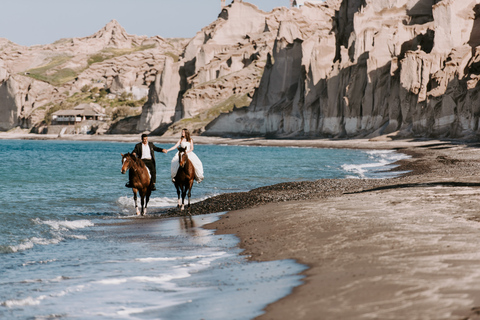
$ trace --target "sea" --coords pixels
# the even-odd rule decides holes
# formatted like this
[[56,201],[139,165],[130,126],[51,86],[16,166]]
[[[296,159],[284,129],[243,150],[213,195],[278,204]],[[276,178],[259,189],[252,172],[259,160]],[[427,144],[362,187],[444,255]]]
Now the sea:
[[[234,235],[215,235],[213,230],[202,229],[202,225],[218,220],[222,212],[190,217],[150,219],[136,216],[132,192],[124,186],[129,176],[121,173],[121,153],[132,152],[135,143],[46,140],[0,140],[0,319],[252,319],[262,314],[265,307],[287,295],[302,282],[301,272],[307,267],[292,260],[253,262],[243,255],[238,247],[239,239]],[[192,203],[223,193],[241,192],[276,183],[327,178],[389,178],[397,175],[394,162],[408,157],[404,154],[382,150],[366,150],[210,145],[196,145],[194,150],[204,164],[205,180],[192,188]],[[176,206],[178,196],[170,179],[170,162],[174,152],[157,154],[157,191],[153,192],[149,205],[149,213]],[[157,144],[165,148],[173,146]]]

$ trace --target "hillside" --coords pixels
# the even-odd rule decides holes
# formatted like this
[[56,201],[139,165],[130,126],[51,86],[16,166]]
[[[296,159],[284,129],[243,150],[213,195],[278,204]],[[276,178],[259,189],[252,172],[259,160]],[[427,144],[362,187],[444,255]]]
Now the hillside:
[[17,126],[36,130],[40,126],[48,124],[48,115],[55,110],[72,108],[77,104],[84,102],[96,102],[107,108],[110,117],[119,112],[118,107],[136,106],[131,110],[124,110],[124,114],[139,113],[138,107],[145,103],[149,87],[158,72],[161,71],[166,57],[178,57],[186,43],[185,39],[164,39],[160,37],[141,37],[127,34],[117,21],[113,20],[92,36],[82,38],[62,39],[52,44],[27,47],[21,46],[4,39],[0,39],[0,130],[8,130]]

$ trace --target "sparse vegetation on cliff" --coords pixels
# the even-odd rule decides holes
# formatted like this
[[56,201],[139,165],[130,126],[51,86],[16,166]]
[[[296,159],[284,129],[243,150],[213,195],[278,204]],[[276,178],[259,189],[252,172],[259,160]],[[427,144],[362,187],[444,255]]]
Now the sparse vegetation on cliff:
[[230,112],[235,108],[239,108],[244,107],[250,105],[251,99],[247,94],[242,95],[232,95],[232,96],[209,109],[191,118],[185,118],[178,121],[172,124],[167,131],[167,134],[175,134],[179,132],[184,128],[188,128],[193,133],[199,134],[204,131],[205,126],[218,117],[222,113]]
[[152,45],[138,46],[130,48],[123,49],[117,48],[107,48],[102,50],[98,53],[94,54],[89,57],[87,62],[89,66],[95,63],[103,62],[103,61],[121,56],[129,54],[136,52],[151,49],[156,47],[153,43]]
[[64,55],[60,55],[52,58],[47,64],[40,67],[27,70],[24,74],[37,80],[44,81],[56,86],[64,84],[64,83],[73,80],[77,76],[78,72],[70,68],[59,68],[60,66],[65,64],[73,58],[70,56]]

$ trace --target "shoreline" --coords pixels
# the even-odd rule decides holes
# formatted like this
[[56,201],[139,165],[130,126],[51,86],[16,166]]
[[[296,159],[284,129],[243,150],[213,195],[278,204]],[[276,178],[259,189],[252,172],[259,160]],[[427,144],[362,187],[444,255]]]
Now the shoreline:
[[[443,143],[439,140],[435,140],[421,139],[422,140],[408,139],[394,140],[388,136],[382,136],[372,139],[330,139],[326,138],[312,139],[272,139],[260,137],[234,137],[192,136],[196,144],[236,145],[245,146],[293,147],[319,148],[366,149],[379,149],[407,148],[413,146],[420,146],[435,143]],[[140,134],[120,134],[98,135],[65,135],[18,133],[0,132],[0,140],[47,140],[70,141],[91,141],[98,142],[102,141],[113,142],[128,142],[136,143],[141,141]],[[149,136],[149,141],[156,143],[176,143],[179,137],[175,136]]]
[[[393,150],[412,156],[399,162],[394,171],[410,171],[400,177],[387,179],[329,179],[300,182],[289,182],[255,189],[245,193],[223,194],[192,205],[191,214],[225,212],[220,220],[203,227],[216,230],[216,234],[235,234],[240,240],[239,246],[251,261],[269,261],[291,259],[307,266],[303,285],[295,288],[291,294],[266,307],[266,313],[256,319],[316,319],[321,315],[321,319],[474,319],[480,306],[480,257],[480,214],[477,210],[480,193],[480,167],[478,143],[452,140],[394,140],[384,137],[375,141],[363,139],[349,140],[274,140],[258,138],[234,139],[207,137],[193,137],[197,144],[258,145],[273,146]],[[116,141],[133,142],[140,141],[138,135],[122,136],[80,139],[84,141]],[[173,143],[177,138],[153,137],[149,139],[155,143]],[[147,218],[182,216],[175,210],[168,210],[160,216],[155,214]],[[146,223],[142,218],[127,223]],[[61,140],[80,140],[71,138]]]
[[265,314],[256,319],[316,319],[321,315],[321,319],[473,319],[480,304],[480,272],[476,271],[480,262],[480,214],[477,210],[480,195],[480,168],[478,144],[459,141],[432,141],[411,143],[409,148],[395,141],[389,142],[391,149],[411,155],[411,159],[401,160],[397,170],[412,170],[403,176],[379,181],[359,180],[357,185],[335,184],[333,193],[319,194],[315,189],[332,181],[322,180],[305,185],[290,185],[289,195],[309,192],[304,198],[280,201],[229,212],[218,221],[204,227],[215,229],[217,234],[235,234],[241,239],[240,246],[251,260],[264,261],[291,259],[308,266],[303,285],[296,287],[290,295],[268,306]]

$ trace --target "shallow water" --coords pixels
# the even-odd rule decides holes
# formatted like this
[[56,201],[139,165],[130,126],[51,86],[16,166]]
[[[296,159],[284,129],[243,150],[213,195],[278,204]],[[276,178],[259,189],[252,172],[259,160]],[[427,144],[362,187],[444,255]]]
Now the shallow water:
[[[0,144],[1,175],[0,238],[0,318],[27,319],[65,318],[86,319],[102,318],[107,319],[250,319],[260,314],[265,306],[288,294],[302,280],[297,274],[306,268],[291,261],[260,263],[247,262],[236,246],[238,239],[233,236],[217,236],[199,226],[217,219],[218,214],[182,219],[138,219],[132,216],[134,211],[131,191],[123,186],[128,176],[120,174],[121,153],[132,151],[133,143],[2,140]],[[215,146],[196,145],[195,151],[204,164],[206,179],[192,190],[194,201],[225,192],[245,191],[258,187],[281,182],[324,178],[369,177],[381,178],[391,176],[391,163],[405,156],[387,151],[373,151],[296,148]],[[157,152],[157,191],[152,195],[150,210],[176,205],[176,192],[169,179],[169,165],[173,152],[166,155]],[[144,223],[120,223],[131,221]]]

